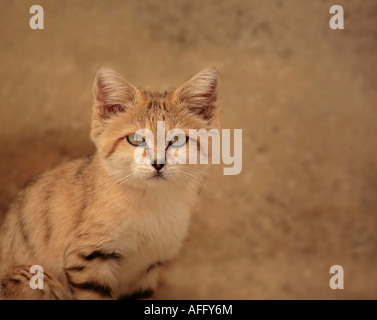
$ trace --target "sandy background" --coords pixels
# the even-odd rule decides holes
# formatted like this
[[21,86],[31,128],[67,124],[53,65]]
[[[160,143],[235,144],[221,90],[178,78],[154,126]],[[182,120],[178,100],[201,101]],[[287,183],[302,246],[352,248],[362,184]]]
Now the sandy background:
[[[89,139],[92,80],[98,65],[109,64],[136,85],[157,89],[179,85],[195,73],[208,66],[216,66],[220,71],[220,92],[222,127],[243,129],[243,172],[238,176],[223,176],[221,165],[214,168],[210,181],[194,214],[189,236],[179,257],[165,269],[160,286],[155,295],[156,299],[326,299],[377,298],[377,4],[376,0],[298,1],[163,0],[155,1],[80,0],[38,1],[0,0],[0,212],[4,213],[16,194],[28,180],[68,159],[91,153],[94,147]],[[345,31],[334,31],[329,28],[329,7],[334,4],[342,4],[345,11]],[[45,30],[34,31],[29,28],[29,9],[34,3],[43,5],[45,12]],[[329,267],[335,264],[343,265],[345,273],[345,290],[332,291],[329,287]]]

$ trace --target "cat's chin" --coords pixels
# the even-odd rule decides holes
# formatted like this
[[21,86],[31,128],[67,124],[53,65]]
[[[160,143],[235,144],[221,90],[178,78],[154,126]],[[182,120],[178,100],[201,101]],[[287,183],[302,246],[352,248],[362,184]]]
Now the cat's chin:
[[155,183],[159,183],[166,182],[168,180],[164,175],[160,174],[157,174],[153,175],[154,176],[147,178],[148,182]]
[[138,188],[143,189],[151,187],[153,188],[156,187],[160,187],[167,184],[171,180],[166,177],[163,175],[157,174],[155,175],[138,177],[132,181],[128,181],[123,185],[127,188],[130,187],[140,189]]
[[150,178],[148,179],[151,180],[167,180],[164,176],[160,175],[155,175]]

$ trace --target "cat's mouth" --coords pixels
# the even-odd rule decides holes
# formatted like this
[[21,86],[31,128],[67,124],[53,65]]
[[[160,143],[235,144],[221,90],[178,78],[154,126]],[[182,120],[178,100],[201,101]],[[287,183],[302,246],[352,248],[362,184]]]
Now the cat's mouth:
[[163,175],[162,173],[157,172],[150,178],[148,179],[151,180],[156,180],[154,181],[162,180],[166,180],[166,179]]

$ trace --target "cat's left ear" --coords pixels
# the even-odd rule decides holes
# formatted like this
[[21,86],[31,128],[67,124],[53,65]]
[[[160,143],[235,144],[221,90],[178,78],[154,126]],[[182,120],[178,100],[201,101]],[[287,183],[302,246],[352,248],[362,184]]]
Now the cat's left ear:
[[215,117],[217,109],[216,103],[218,91],[218,71],[214,68],[207,68],[193,77],[175,91],[175,100],[178,105],[182,105],[190,111],[190,112],[207,121],[211,120]]

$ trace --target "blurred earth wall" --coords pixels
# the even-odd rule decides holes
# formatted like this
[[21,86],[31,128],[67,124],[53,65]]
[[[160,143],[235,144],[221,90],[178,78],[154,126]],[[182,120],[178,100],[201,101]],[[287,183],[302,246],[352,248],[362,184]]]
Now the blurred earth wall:
[[[239,176],[223,176],[221,165],[215,166],[193,216],[189,235],[179,256],[164,270],[159,287],[155,294],[155,299],[377,299],[377,0],[307,1],[303,0],[269,1],[199,0],[88,1],[78,0],[0,0],[0,212],[4,214],[17,193],[28,180],[66,160],[91,153],[95,150],[89,138],[93,77],[98,65],[109,65],[136,85],[152,89],[175,87],[208,66],[216,66],[220,72],[220,96],[222,128],[243,129],[243,170]],[[342,5],[345,13],[345,30],[331,30],[329,9],[334,4]],[[342,265],[345,273],[345,290],[331,290],[329,268],[333,265]],[[29,8],[35,4],[44,6],[45,30],[31,30]]]

